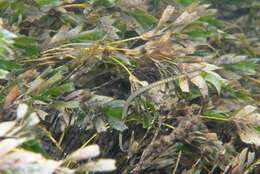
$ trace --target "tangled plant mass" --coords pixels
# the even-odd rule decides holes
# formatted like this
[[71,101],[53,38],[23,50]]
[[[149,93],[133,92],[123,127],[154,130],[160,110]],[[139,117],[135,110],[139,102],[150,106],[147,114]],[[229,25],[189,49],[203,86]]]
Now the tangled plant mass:
[[61,173],[94,173],[99,172],[145,174],[156,173],[177,174],[209,173],[226,174],[260,173],[259,147],[260,143],[259,87],[260,23],[260,5],[258,0],[238,1],[216,0],[131,0],[63,0],[0,0],[0,173],[40,173],[44,174]]

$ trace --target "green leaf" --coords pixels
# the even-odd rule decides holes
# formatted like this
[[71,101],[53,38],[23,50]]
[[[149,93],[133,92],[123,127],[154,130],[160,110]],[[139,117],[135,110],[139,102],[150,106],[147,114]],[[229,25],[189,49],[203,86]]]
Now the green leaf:
[[94,6],[103,6],[109,8],[110,8],[116,5],[116,0],[94,0]]
[[208,16],[203,16],[201,17],[197,20],[191,24],[189,26],[185,28],[185,33],[192,37],[208,37],[212,34],[213,34],[217,33],[218,27],[222,27],[223,25],[223,23],[214,16],[210,16],[210,15]]
[[68,109],[79,108],[80,106],[80,105],[79,101],[60,101],[56,102],[50,106],[52,107],[59,110],[59,109],[63,109],[68,108]]
[[257,63],[258,60],[256,59],[251,59],[243,61],[242,61],[236,64],[230,64],[222,65],[226,68],[225,69],[236,72],[240,74],[247,75],[255,75],[256,73],[256,69],[260,67],[259,66]]
[[52,85],[59,81],[63,78],[63,74],[60,72],[58,72],[52,76],[47,80],[46,81],[41,87],[39,90],[39,93],[44,92],[49,89]]
[[122,108],[114,108],[110,107],[106,107],[102,109],[103,113],[104,113],[109,117],[118,118],[116,119],[121,119],[122,113]]
[[189,36],[194,37],[209,37],[212,33],[216,33],[217,29],[215,26],[208,25],[208,23],[199,21],[197,21],[193,23],[186,28],[184,32],[188,34]]
[[15,43],[13,44],[16,48],[20,49],[25,56],[30,56],[35,57],[39,55],[40,51],[39,45],[38,44],[33,38],[29,37],[17,37],[19,38],[15,38]]
[[20,68],[20,65],[16,63],[12,62],[14,61],[1,60],[0,58],[0,68],[6,70],[11,70],[15,69]]
[[204,72],[206,71],[202,72],[202,75],[205,80],[213,85],[216,89],[218,93],[219,95],[221,91],[222,82],[223,83],[224,83],[224,79],[221,76],[214,72],[210,71]]
[[106,103],[102,109],[101,110],[103,113],[109,117],[114,117],[112,118],[119,119],[120,121],[122,114],[122,112],[124,104],[124,100],[113,100],[113,101]]
[[66,92],[70,92],[74,90],[75,88],[73,83],[67,83],[59,86],[55,86],[50,88],[46,88],[46,89],[42,91],[37,93],[37,94],[33,96],[36,99],[38,99],[47,101],[53,97],[56,97]]
[[143,115],[137,114],[131,114],[128,116],[129,120],[142,125],[143,128],[150,128],[153,124],[156,118],[158,118],[159,115],[155,108],[153,104],[148,101],[142,101],[142,102],[144,109],[144,113],[141,114]]
[[205,111],[201,114],[204,116],[206,116],[217,119],[227,119],[226,114],[220,111],[216,110],[207,110],[209,111]]
[[4,0],[0,0],[0,10],[5,9],[8,7],[9,3],[8,1]]
[[60,4],[60,0],[35,0],[35,2],[41,6],[46,6],[44,5],[51,6],[56,6]]
[[105,104],[104,107],[120,108],[124,107],[125,101],[123,100],[112,100],[114,101],[110,101]]
[[51,88],[45,93],[46,95],[57,96],[61,94],[66,92],[70,92],[74,90],[75,88],[73,83],[68,83],[58,86],[56,86]]
[[130,15],[134,17],[137,22],[142,28],[145,31],[150,30],[154,27],[155,27],[157,23],[157,19],[153,16],[144,11],[140,10],[137,10],[133,12],[129,12]]
[[9,11],[3,11],[7,13],[4,14],[9,17],[7,18],[9,18],[11,22],[15,22],[20,19],[18,18],[21,17],[25,11],[26,7],[25,9],[25,4],[24,2],[20,2],[17,0],[11,0],[13,1],[8,1],[6,5],[7,5],[6,8],[12,10],[8,12]]
[[219,27],[221,27],[225,24],[220,20],[218,19],[214,16],[202,16],[198,21],[206,23],[212,26]]
[[153,125],[155,118],[156,115],[158,114],[153,104],[147,101],[144,101],[143,104],[144,107],[146,112],[145,112],[141,118],[143,126],[143,128],[149,128]]
[[103,108],[101,109],[102,113],[103,113],[107,116],[108,120],[112,127],[113,128],[117,130],[122,131],[126,129],[127,129],[127,127],[121,120],[122,116],[122,112],[124,104],[124,101],[122,100],[116,100],[109,102],[105,104]]
[[84,20],[85,22],[85,18],[82,17],[82,16],[74,14],[75,13],[62,13],[61,15],[60,13],[60,17],[64,22],[65,24],[74,26],[79,25],[83,23]]
[[254,100],[247,91],[241,90],[237,90],[232,88],[232,87],[225,85],[223,86],[222,87],[222,91],[226,93],[226,95],[230,95],[228,96],[235,98],[239,100],[250,101],[254,101]]
[[255,130],[259,132],[260,132],[260,126],[258,125],[254,125]]
[[83,32],[79,34],[71,39],[72,42],[83,42],[96,41],[102,39],[104,37],[104,33],[103,32],[96,29],[93,29],[95,30]]
[[42,154],[44,157],[48,158],[49,156],[45,149],[44,149],[40,143],[36,140],[31,140],[29,141],[28,141],[22,144],[22,148],[29,151]]
[[208,31],[204,28],[202,27],[198,28],[198,27],[195,29],[193,29],[189,31],[185,31],[185,34],[186,32],[189,36],[194,37],[207,37],[212,33]]
[[143,115],[142,122],[143,128],[150,128],[154,119],[153,118],[151,114],[144,113],[146,114]]
[[[62,70],[60,70],[57,72],[44,82],[39,88],[35,94],[33,94],[33,98],[36,99],[43,100],[47,100],[51,99],[51,96],[57,96],[62,93],[64,92],[68,92],[73,90],[74,89],[73,84],[67,83],[69,84],[64,84],[59,86],[55,85],[57,86],[54,85],[61,80],[62,80],[63,76]],[[46,72],[46,75],[42,74],[41,77],[42,78],[43,76],[47,76],[47,74],[55,72],[56,70],[52,71],[54,72]]]
[[188,5],[192,3],[193,2],[195,1],[193,0],[176,0],[177,3],[184,5]]
[[112,117],[108,117],[108,122],[111,124],[112,128],[113,128],[119,131],[123,131],[127,129],[128,127],[120,120],[116,118]]

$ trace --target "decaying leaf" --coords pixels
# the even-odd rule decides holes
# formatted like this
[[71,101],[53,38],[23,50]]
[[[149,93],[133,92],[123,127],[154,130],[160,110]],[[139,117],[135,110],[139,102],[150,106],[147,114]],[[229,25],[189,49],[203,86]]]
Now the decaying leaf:
[[18,85],[16,85],[12,87],[9,92],[5,99],[4,105],[3,108],[6,109],[12,104],[13,104],[13,103],[17,97],[21,94]]
[[117,33],[118,32],[120,31],[115,27],[112,25],[115,23],[115,19],[114,19],[110,16],[105,16],[100,19],[101,25],[106,34],[107,37],[113,39],[119,39],[119,37]]
[[124,9],[129,10],[139,9],[142,10],[146,10],[147,8],[146,1],[148,0],[130,0],[132,1],[124,0],[120,0],[118,5]]
[[208,88],[207,84],[203,78],[201,78],[203,77],[199,75],[193,78],[191,78],[191,82],[196,85],[199,89],[203,97],[206,97],[208,94]]
[[[259,156],[257,148],[260,144],[259,90],[259,50],[260,7],[259,0],[137,0],[10,0],[0,0],[0,106],[0,173],[68,174],[105,172],[142,174],[165,173],[185,173],[189,174],[212,173],[242,174],[257,173],[260,166]],[[217,16],[212,8],[219,8]],[[118,147],[127,151],[122,153]],[[106,159],[107,155],[115,159]],[[102,153],[102,159],[97,158]],[[250,145],[250,152],[246,146]]]
[[189,92],[190,91],[189,88],[188,78],[186,77],[182,77],[184,78],[180,78],[179,81],[179,85],[183,93],[184,92]]
[[173,60],[179,57],[187,56],[188,55],[192,54],[195,50],[197,43],[186,41],[185,41],[178,43],[174,43],[171,38],[172,37],[172,33],[170,32],[164,32],[166,33],[162,35],[159,40],[153,40],[146,43],[145,47],[146,51],[146,55],[148,58],[159,59],[166,59]]
[[260,123],[260,114],[255,112],[257,108],[253,106],[249,105],[245,106],[245,107],[238,111],[238,113],[232,117],[232,120],[235,122],[238,129],[238,132],[242,141],[249,144],[254,144],[258,146],[260,146],[260,133],[258,129],[257,131],[257,127],[259,127]]
[[160,19],[158,24],[155,30],[158,30],[159,29],[171,19],[172,15],[175,10],[175,7],[170,5],[168,6],[167,6],[165,10],[163,12]]
[[255,159],[255,153],[251,152],[246,148],[245,148],[235,157],[225,169],[224,174],[229,174],[227,173],[233,174],[242,173],[246,173],[246,171],[254,161]]
[[218,93],[219,94],[220,94],[221,88],[222,85],[227,84],[227,81],[214,71],[219,69],[221,68],[217,66],[212,64],[204,63],[179,63],[178,65],[182,72],[187,73],[187,77],[179,79],[179,83],[180,87],[183,92],[187,92],[189,91],[188,86],[189,88],[188,81],[189,74],[188,72],[192,70],[198,69],[201,73],[198,73],[198,75],[192,78],[190,78],[190,81],[199,88],[201,93],[204,97],[208,95],[208,86],[206,82],[208,82],[212,84],[216,89]]

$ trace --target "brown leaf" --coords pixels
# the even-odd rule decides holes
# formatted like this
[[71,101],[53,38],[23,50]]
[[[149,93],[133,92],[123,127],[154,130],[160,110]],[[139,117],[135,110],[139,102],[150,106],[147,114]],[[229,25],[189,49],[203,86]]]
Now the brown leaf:
[[45,80],[40,77],[36,79],[32,82],[31,86],[27,91],[27,93],[30,93],[36,91],[42,86],[45,81]]
[[8,109],[12,103],[16,100],[17,97],[21,95],[20,90],[18,86],[19,85],[14,85],[16,86],[13,86],[7,95],[5,99],[3,109]]
[[154,40],[147,43],[145,48],[146,48],[147,53],[146,54],[147,57],[150,57],[158,59],[159,58],[169,58],[172,52],[171,48],[170,43],[171,32],[167,32],[158,40]]
[[171,34],[173,34],[169,31],[164,33],[159,40],[152,40],[146,43],[145,46],[146,53],[146,57],[157,59],[173,59],[176,57],[180,57],[192,54],[195,50],[195,46],[197,45],[192,42],[186,41],[181,42],[183,43],[176,43],[171,40]]
[[260,124],[260,114],[255,112],[257,108],[253,106],[249,105],[247,105],[239,111],[236,115],[232,117],[232,120],[235,122],[238,129],[238,132],[240,137],[243,142],[250,144],[254,144],[258,146],[260,146],[260,132],[254,128],[256,127],[254,126],[259,126]]
[[182,73],[186,73],[191,72],[198,70],[202,70],[204,66],[203,64],[197,63],[178,63],[178,67]]
[[35,69],[30,69],[26,71],[20,75],[19,76],[18,78],[20,78],[28,81],[35,77],[35,76],[39,75],[38,71]]
[[161,28],[165,23],[169,21],[172,15],[175,10],[175,7],[174,7],[170,5],[168,6],[167,7],[164,11],[162,15],[156,28],[157,29]]
[[141,10],[145,10],[147,9],[146,0],[120,0],[118,3],[119,6],[124,9],[128,11],[131,10],[137,9]]
[[180,78],[179,81],[179,85],[183,93],[184,92],[189,92],[190,90],[189,89],[189,85],[187,77],[182,77],[184,78]]
[[65,32],[66,34],[69,30],[69,27],[65,25],[64,24],[52,38],[50,42],[49,43],[49,44],[53,44],[62,41],[60,40],[64,40]]
[[198,75],[198,76],[191,78],[191,82],[197,86],[200,90],[201,93],[203,97],[206,97],[208,94],[208,87],[206,81],[201,77],[203,76]]
[[249,152],[248,148],[246,148],[242,150],[235,158],[231,160],[230,164],[225,168],[224,174],[231,174],[246,173],[246,171],[251,164],[252,164],[255,159],[255,153],[253,153]]

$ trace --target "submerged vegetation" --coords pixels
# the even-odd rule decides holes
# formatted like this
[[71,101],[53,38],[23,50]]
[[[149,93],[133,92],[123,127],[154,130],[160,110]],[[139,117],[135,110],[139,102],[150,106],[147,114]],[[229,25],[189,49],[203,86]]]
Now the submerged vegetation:
[[49,174],[56,173],[89,173],[104,172],[128,174],[160,174],[242,174],[259,173],[260,169],[260,87],[260,66],[259,62],[260,50],[260,1],[254,0],[98,0],[0,0],[0,173],[6,174],[21,173]]

